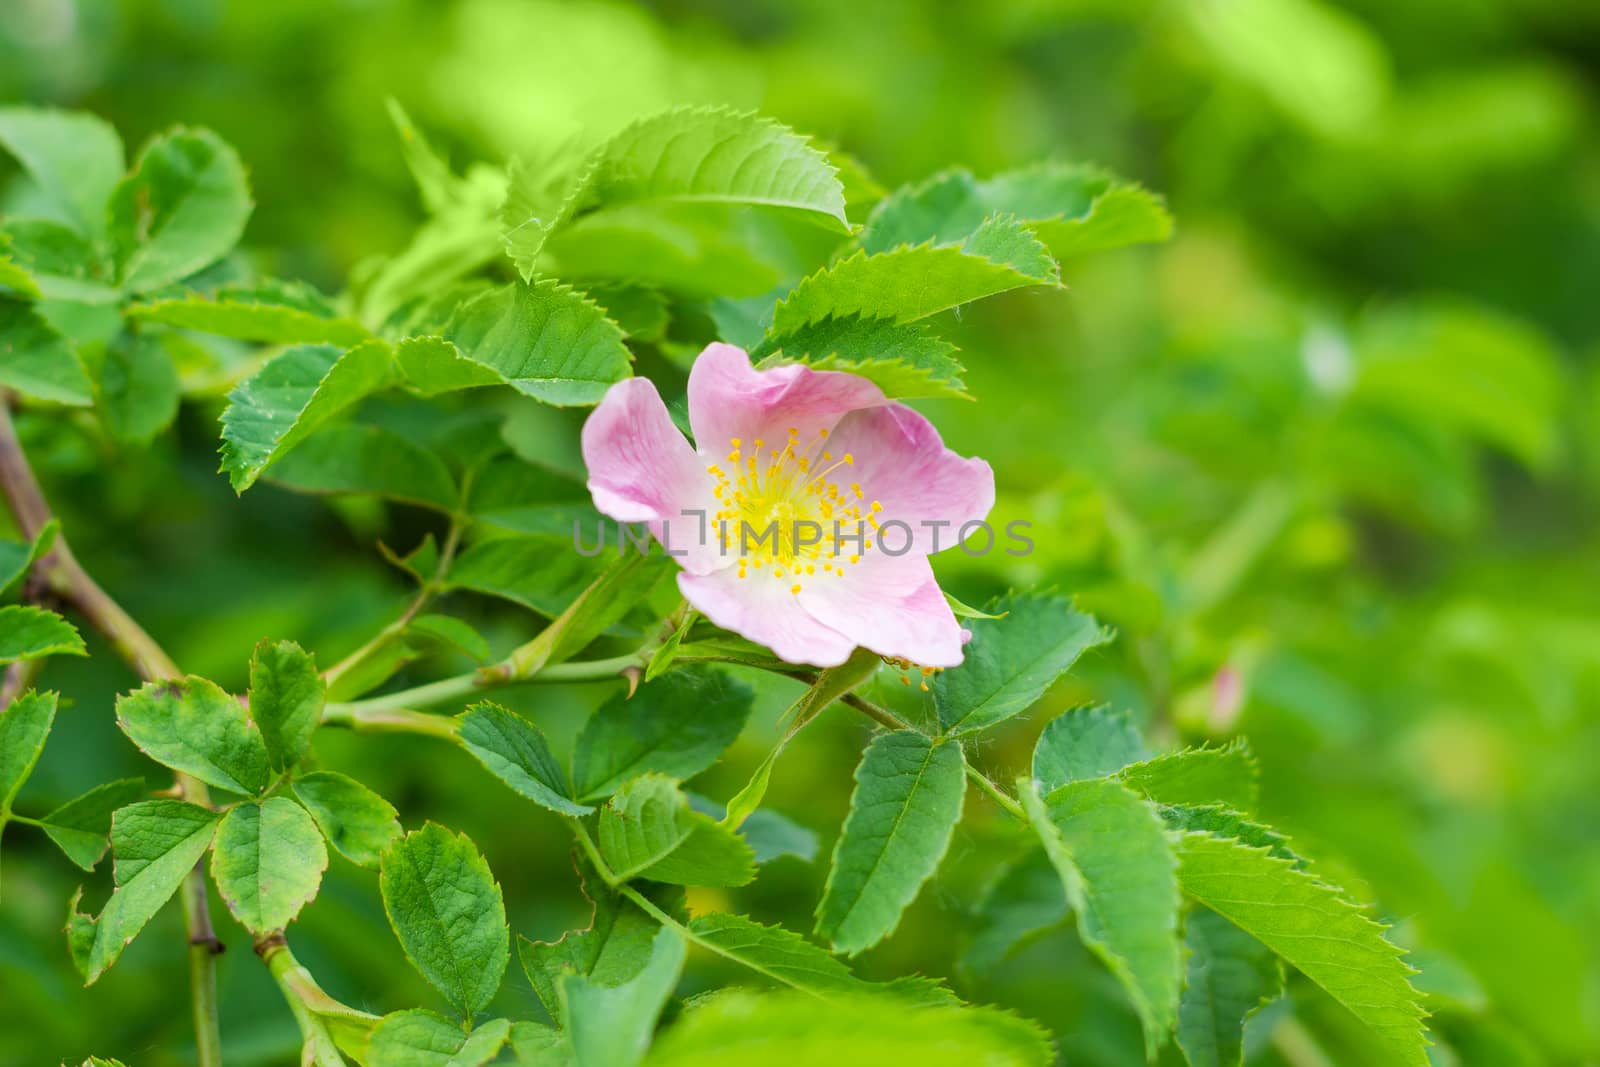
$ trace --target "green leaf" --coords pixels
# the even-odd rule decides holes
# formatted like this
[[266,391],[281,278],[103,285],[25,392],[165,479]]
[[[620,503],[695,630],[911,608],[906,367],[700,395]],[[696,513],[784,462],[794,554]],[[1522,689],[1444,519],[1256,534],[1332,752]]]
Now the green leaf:
[[903,730],[879,736],[869,745],[855,773],[856,784],[849,813],[834,851],[824,894],[817,908],[816,932],[837,950],[853,956],[892,934],[906,908],[941,862],[961,813],[965,788],[964,762],[959,743],[952,741],[935,743],[916,730]]
[[753,691],[721,671],[686,667],[643,685],[633,694],[616,693],[588,720],[577,741],[574,757],[575,794],[585,800],[606,796],[616,791],[624,782],[648,771],[686,780],[708,768],[737,738],[749,716],[753,702]]
[[761,366],[777,361],[805,363],[815,369],[845,371],[870,379],[892,398],[970,398],[961,377],[965,370],[954,356],[955,346],[931,333],[924,325],[899,323],[893,319],[848,316],[811,322],[761,345],[757,354],[770,355]]
[[[0,222],[0,245],[26,274],[31,285],[47,300],[77,302],[98,307],[115,304],[122,296],[111,282],[114,267],[102,256],[100,247],[68,225],[45,219],[10,219]],[[115,308],[107,308],[116,320]]]
[[298,345],[283,351],[231,391],[222,418],[222,467],[236,492],[243,492],[281,455],[309,436],[315,429],[372,392],[388,385],[392,371],[392,357],[387,343],[372,340],[345,351],[330,345]]
[[315,771],[296,777],[292,787],[295,795],[310,814],[330,844],[349,860],[363,867],[376,868],[383,854],[402,833],[397,812],[387,800],[361,783],[345,775],[326,771]]
[[92,927],[77,918],[69,933],[83,951],[81,966],[87,984],[93,984],[180,886],[211,844],[219,814],[183,801],[164,799],[141,802],[118,810],[112,817],[111,838],[116,889]]
[[249,713],[259,727],[272,770],[279,771],[294,767],[308,752],[312,736],[321,720],[325,687],[312,656],[291,641],[273,642],[264,640],[256,646],[250,665]]
[[121,333],[107,348],[99,370],[98,407],[107,429],[114,438],[126,444],[146,444],[169,425],[178,413],[181,385],[171,358],[159,337]]
[[870,255],[862,250],[806,278],[776,307],[770,336],[783,337],[809,324],[851,316],[907,323],[986,297],[1018,288],[1040,285],[1058,286],[1058,270],[1042,244],[1016,221],[999,217],[986,222],[960,245],[905,247]]
[[425,614],[416,617],[408,624],[405,631],[408,638],[422,637],[457,649],[480,664],[488,661],[491,656],[491,650],[487,640],[467,623],[455,617],[437,614]]
[[535,725],[494,703],[481,702],[472,706],[459,719],[458,737],[461,744],[493,774],[517,793],[559,814],[576,817],[590,813],[595,809],[571,800],[572,792],[560,765],[550,751],[543,734]]
[[1147,752],[1143,741],[1126,712],[1116,712],[1105,706],[1083,706],[1068,710],[1049,722],[1036,743],[1032,761],[1032,774],[1041,792],[1047,793],[1064,783],[1107,776],[1146,756]]
[[212,849],[211,875],[231,913],[250,931],[259,936],[284,929],[317,894],[329,860],[318,826],[300,805],[285,797],[271,797],[263,801],[239,803],[229,810],[218,828]]
[[[643,555],[625,550],[622,556],[605,565],[601,571],[535,639],[517,649],[511,658],[520,676],[529,676],[549,665],[568,659],[620,621],[628,612],[647,600],[652,590],[676,570],[675,562],[663,554]],[[564,543],[561,550],[574,557],[570,543]]]
[[1034,231],[1057,259],[1064,260],[1074,256],[1139,244],[1163,242],[1173,233],[1173,221],[1161,197],[1137,186],[1112,183],[1096,196],[1088,213],[1082,217],[1046,221],[1034,227]]
[[462,302],[441,329],[441,336],[452,344],[459,362],[448,358],[452,353],[435,345],[407,346],[400,363],[410,381],[424,395],[480,385],[503,384],[550,405],[567,406],[597,404],[611,384],[631,375],[631,359],[621,331],[587,295],[548,279],[529,285],[513,284],[485,291]]
[[[757,863],[761,865],[785,856],[793,856],[805,863],[814,862],[818,849],[818,838],[814,832],[771,808],[762,808],[752,812],[738,824],[738,832],[750,845]],[[733,820],[724,819],[730,826]]]
[[48,197],[55,201],[82,234],[93,239],[105,234],[108,199],[125,171],[123,144],[112,125],[91,113],[27,107],[0,107],[0,145],[13,155]]
[[255,289],[225,289],[210,297],[198,293],[129,306],[128,318],[249,341],[280,345],[327,343],[348,348],[368,339],[368,332],[356,321],[283,299],[293,288],[259,288]]
[[152,682],[116,700],[118,726],[147,756],[170,768],[193,775],[208,784],[242,794],[255,794],[266,786],[270,776],[267,750],[260,730],[238,700],[208,680],[194,676],[178,681]]
[[1013,594],[992,605],[993,613],[1007,616],[996,620],[973,620],[969,626],[974,638],[966,645],[963,665],[936,674],[931,688],[940,721],[947,733],[960,735],[980,731],[1028,709],[1087,649],[1107,643],[1113,635],[1091,616],[1075,611],[1067,601],[1054,595]]
[[244,170],[234,150],[209,130],[177,128],[152,139],[144,146],[130,173],[113,190],[110,201],[110,234],[123,287],[136,293],[151,290],[187,277],[221,259],[237,242],[253,207]]
[[557,942],[538,942],[519,936],[518,950],[523,969],[537,996],[554,1019],[561,1019],[563,1010],[558,985],[566,973],[592,977],[596,984],[612,987],[634,979],[649,963],[661,924],[633,903],[603,885],[597,893],[589,888],[596,881],[584,867],[585,894],[592,896],[594,908],[591,924],[584,929],[567,931]]
[[0,595],[5,594],[20,580],[27,576],[35,563],[49,551],[53,545],[59,530],[59,521],[51,518],[39,531],[30,543],[0,541]]
[[631,341],[658,342],[664,338],[670,322],[669,300],[660,289],[651,286],[622,283],[596,283],[586,287],[586,293],[623,332]]
[[421,829],[404,836],[383,856],[380,883],[385,909],[394,931],[412,964],[466,1019],[482,1011],[498,990],[509,958],[509,935],[501,890],[472,841],[431,822]]
[[1050,1040],[1036,1024],[997,1009],[895,1003],[877,995],[823,1000],[796,993],[758,995],[732,990],[694,1008],[660,1036],[648,1061],[649,1067],[742,1067],[754,1063],[784,1063],[800,1065],[913,1063],[921,1067],[1042,1067],[1054,1061]]
[[1218,804],[1197,806],[1181,805],[1164,805],[1160,810],[1163,818],[1170,829],[1181,831],[1202,831],[1221,837],[1235,838],[1251,846],[1262,848],[1300,868],[1307,868],[1307,862],[1290,848],[1287,837],[1274,829],[1252,821],[1237,812]]
[[604,556],[585,558],[574,551],[571,533],[496,538],[471,544],[458,555],[446,578],[451,587],[503,598],[552,619],[568,607],[579,593],[601,576],[608,565]]
[[[100,785],[52,810],[40,820],[41,828],[74,864],[87,871],[93,870],[106,851],[113,812],[138,800],[146,792],[143,778],[128,778]],[[5,751],[5,742],[0,737],[0,751]],[[4,723],[0,722],[0,734]]]
[[878,204],[861,235],[861,246],[871,253],[930,240],[941,243],[961,240],[995,213],[1013,215],[1028,225],[1057,258],[1132,244],[1166,240],[1173,226],[1161,199],[1094,166],[1048,163],[1000,174],[981,182],[964,170],[946,172],[917,185],[900,188]]
[[1183,891],[1268,947],[1352,1012],[1384,1041],[1399,1063],[1419,1067],[1428,1063],[1421,1010],[1401,952],[1384,937],[1384,927],[1368,918],[1337,889],[1265,849],[1206,833],[1185,832],[1176,839]]
[[1179,930],[1180,901],[1176,859],[1164,825],[1153,806],[1123,785],[1103,778],[1068,783],[1042,797],[1029,781],[1019,784],[1019,792],[1032,824],[1060,876],[1077,920],[1080,937],[1106,964],[1126,990],[1143,1024],[1147,1054],[1152,1059],[1175,1021],[1183,967]]
[[882,663],[881,658],[865,649],[857,649],[843,664],[824,670],[802,695],[783,715],[788,724],[783,734],[743,788],[729,801],[722,822],[733,827],[740,827],[756,813],[765,796],[773,769],[788,744],[806,725],[826,708],[874,675]]
[[640,202],[686,201],[743,205],[792,211],[843,233],[848,232],[843,191],[833,164],[804,138],[769,118],[717,108],[684,108],[640,120],[614,136],[600,151],[585,203],[607,207]]
[[0,665],[55,655],[87,655],[81,636],[73,626],[60,616],[46,609],[25,605],[0,606]]
[[877,987],[856,977],[845,964],[794,932],[780,927],[763,925],[743,916],[724,913],[711,913],[694,918],[687,926],[689,936],[696,944],[758,973],[774,982],[821,996],[868,991]]
[[53,725],[58,705],[57,693],[29,691],[13,700],[0,711],[0,823],[10,814],[12,803],[21,787],[32,773]]
[[31,398],[73,406],[89,406],[93,397],[92,386],[81,359],[69,343],[27,303],[0,297],[0,386],[9,387]]
[[599,850],[615,880],[622,881],[638,877],[665,883],[702,886],[739,886],[755,878],[754,857],[748,845],[732,831],[693,809],[675,781],[657,774],[646,774],[623,785],[600,813],[598,829]]
[[330,494],[371,494],[448,513],[455,509],[457,495],[454,481],[444,462],[437,455],[393,431],[377,426],[349,424],[325,427],[281,457],[272,467],[269,480],[301,491]]
[[0,297],[9,298],[19,297],[30,300],[37,300],[42,294],[38,284],[22,266],[18,264],[4,251],[9,245],[9,235],[0,230]]
[[633,1067],[640,1062],[650,1042],[656,1022],[678,982],[687,952],[682,938],[670,927],[661,927],[652,938],[649,960],[633,977],[612,986],[593,978],[577,974],[566,974],[560,978],[561,1023],[573,1067]]
[[550,234],[568,222],[587,193],[599,160],[598,154],[591,154],[586,158],[559,158],[573,154],[558,150],[537,163],[513,158],[508,168],[508,191],[499,215],[505,249],[525,283],[536,276],[541,253]]
[[1254,811],[1258,798],[1259,768],[1247,744],[1241,739],[1221,748],[1198,748],[1164,755],[1123,768],[1118,777],[1125,783],[1158,803],[1170,805],[1201,805],[1218,804],[1242,812]]
[[1185,920],[1185,940],[1188,950],[1185,987],[1179,1005],[1176,1039],[1190,1067],[1242,1067],[1244,1024],[1258,1009],[1284,992],[1283,968],[1271,950],[1208,908],[1194,907]]
[[467,1033],[459,1023],[433,1012],[420,1009],[412,1009],[389,1014],[372,1030],[367,1061],[378,1067],[482,1067],[496,1058],[509,1037],[512,1023],[505,1019],[492,1020]]

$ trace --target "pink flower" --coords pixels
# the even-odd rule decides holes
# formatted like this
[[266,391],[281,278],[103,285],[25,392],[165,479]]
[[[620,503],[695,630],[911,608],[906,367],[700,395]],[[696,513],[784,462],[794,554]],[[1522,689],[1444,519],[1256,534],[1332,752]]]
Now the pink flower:
[[689,418],[698,447],[691,446],[675,427],[653,383],[640,377],[615,384],[583,427],[582,446],[596,508],[617,521],[647,523],[657,540],[680,560],[679,588],[690,604],[716,624],[765,645],[786,661],[826,667],[841,664],[857,646],[927,667],[952,667],[962,661],[962,631],[936,582],[927,555],[955,544],[963,523],[985,519],[995,499],[992,469],[981,459],[966,459],[947,449],[926,417],[886,398],[877,386],[861,376],[788,365],[757,372],[744,351],[726,344],[711,344],[694,363],[688,385]]

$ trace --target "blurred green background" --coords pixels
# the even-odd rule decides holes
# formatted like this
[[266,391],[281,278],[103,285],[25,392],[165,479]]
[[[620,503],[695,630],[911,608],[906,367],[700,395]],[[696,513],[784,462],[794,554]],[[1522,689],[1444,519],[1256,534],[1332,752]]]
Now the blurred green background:
[[[339,290],[361,259],[401,248],[423,216],[382,102],[393,94],[459,166],[597,140],[636,116],[686,101],[754,107],[855,156],[886,187],[959,163],[983,174],[1045,158],[1102,162],[1166,195],[1180,227],[1173,242],[1067,264],[1068,291],[999,297],[943,326],[963,350],[977,402],[924,404],[955,448],[991,459],[1001,487],[996,519],[1031,519],[1038,551],[1027,559],[940,557],[946,583],[969,603],[1011,585],[1056,585],[1120,630],[1042,710],[1094,698],[1130,707],[1164,741],[1247,736],[1263,761],[1263,813],[1397,925],[1432,996],[1439,1064],[1600,1063],[1600,137],[1600,5],[1569,0],[1024,0],[1007,4],[738,0],[630,6],[599,2],[306,0],[8,0],[0,5],[0,99],[87,108],[112,119],[130,145],[175,122],[214,127],[247,161],[258,206],[244,243],[262,270]],[[112,452],[91,432],[25,423],[36,463],[81,557],[186,668],[237,688],[258,637],[296,637],[331,663],[398,611],[408,589],[373,551],[376,539],[406,549],[431,527],[418,513],[308,500],[264,484],[237,501],[216,469],[216,408],[197,404],[148,452]],[[166,913],[94,990],[81,991],[59,933],[77,873],[22,829],[6,836],[6,908],[0,912],[0,1064],[33,1067],[98,1051],[156,1067],[190,1061],[179,918]],[[984,956],[982,896],[1014,842],[995,812],[975,797],[945,867],[892,940],[862,958],[864,972],[948,975],[963,996],[1014,1005],[1056,1029],[1066,1063],[1138,1063],[1137,1022],[1113,983],[1065,930],[1040,937],[1000,964]],[[505,887],[514,929],[541,938],[586,921],[560,826],[477,773],[465,756],[408,740],[323,733],[319,757],[384,791],[411,826],[429,817],[473,834]],[[340,863],[294,932],[298,954],[336,996],[379,1012],[427,1001],[385,925],[372,874]],[[120,773],[154,773],[113,728],[110,698],[134,683],[110,655],[44,674],[71,699],[28,795],[55,801]],[[844,812],[864,726],[837,715],[787,754],[768,801],[818,832],[824,858]],[[293,1063],[295,1026],[239,930],[220,969],[230,1063]],[[1254,1026],[1253,1064],[1383,1063],[1332,1004],[1295,985],[1293,1030],[1271,1036],[1283,1008]],[[738,897],[740,908],[806,929],[825,869],[786,858]],[[755,726],[698,789],[726,797],[760,757],[791,689],[767,681]],[[509,696],[565,745],[602,692],[541,688]],[[528,615],[460,594],[447,603],[508,649],[537,625]],[[1024,765],[1038,717],[997,737],[978,759],[1007,775]],[[538,1017],[532,991],[512,972],[500,997],[507,1013]],[[692,986],[729,978],[703,958],[691,966]],[[463,666],[434,660],[410,668],[414,680]]]

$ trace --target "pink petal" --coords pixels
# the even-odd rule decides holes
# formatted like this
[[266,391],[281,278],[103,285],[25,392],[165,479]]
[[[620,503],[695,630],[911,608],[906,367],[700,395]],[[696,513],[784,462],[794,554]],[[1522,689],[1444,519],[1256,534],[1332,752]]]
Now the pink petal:
[[911,554],[895,557],[876,550],[866,553],[857,564],[845,564],[843,578],[832,574],[806,579],[797,598],[808,614],[819,622],[843,634],[854,643],[884,656],[904,659],[926,667],[953,667],[963,662],[962,630],[938,585],[926,556]]
[[852,410],[880,406],[888,402],[879,388],[865,378],[844,372],[816,371],[796,363],[759,371],[752,368],[747,353],[736,347],[716,342],[705,349],[693,364],[688,384],[688,410],[697,445],[705,455],[718,456],[729,452],[735,437],[744,443],[759,437],[774,443],[784,441],[788,428],[798,429],[805,440],[813,439],[819,430],[831,430],[841,417]]
[[712,538],[701,538],[700,516],[715,512],[711,480],[695,451],[674,425],[652,381],[637,376],[613,385],[582,428],[582,454],[589,473],[588,487],[598,510],[620,522],[646,522],[658,541],[668,545],[683,567],[701,574],[728,563],[716,549]]
[[[945,447],[936,429],[923,415],[899,403],[853,412],[841,420],[828,441],[834,455],[852,455],[853,467],[840,469],[833,477],[835,482],[854,481],[862,487],[866,504],[877,500],[883,509],[875,515],[881,524],[896,520],[909,526],[914,553],[926,554],[956,546],[961,524],[986,518],[995,501],[994,475],[987,461],[962,457]],[[907,532],[896,526],[884,534],[893,549],[906,541]],[[975,534],[974,552],[985,543],[983,534]],[[942,521],[948,524],[937,528],[924,524]]]
[[715,624],[770,648],[777,656],[792,663],[829,667],[844,663],[855,647],[856,642],[816,620],[801,606],[788,581],[773,577],[767,570],[751,571],[747,578],[739,578],[732,568],[699,576],[686,572],[678,574],[678,586],[688,602]]

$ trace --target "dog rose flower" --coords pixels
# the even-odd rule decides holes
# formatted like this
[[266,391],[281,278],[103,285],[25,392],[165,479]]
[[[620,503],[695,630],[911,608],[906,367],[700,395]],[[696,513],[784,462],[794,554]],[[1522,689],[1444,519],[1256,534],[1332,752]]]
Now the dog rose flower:
[[766,646],[785,661],[825,667],[841,664],[857,646],[930,668],[953,667],[962,661],[962,631],[935,579],[927,556],[955,544],[963,523],[985,519],[994,502],[993,472],[986,462],[947,450],[930,421],[909,407],[888,400],[874,383],[858,375],[791,365],[756,371],[744,350],[721,343],[708,346],[693,365],[688,384],[688,415],[696,443],[693,447],[675,427],[652,381],[631,378],[613,386],[583,427],[582,447],[595,506],[619,522],[643,523],[683,567],[677,582],[687,601],[714,623]]

